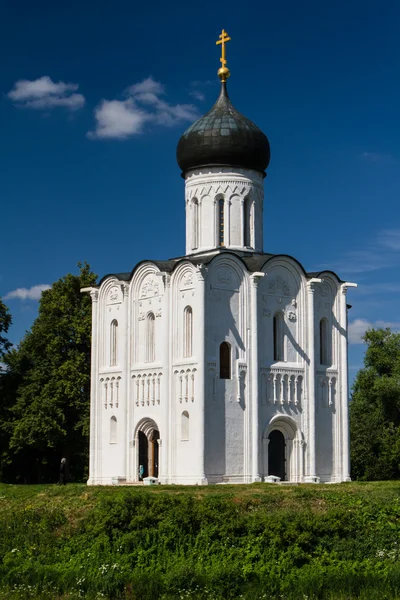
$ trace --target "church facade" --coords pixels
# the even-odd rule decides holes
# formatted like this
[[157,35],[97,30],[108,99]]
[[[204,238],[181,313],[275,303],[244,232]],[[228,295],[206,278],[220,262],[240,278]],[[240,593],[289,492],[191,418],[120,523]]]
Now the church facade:
[[89,485],[137,482],[141,477],[154,476],[163,484],[247,483],[261,481],[336,482],[349,481],[347,325],[346,284],[332,272],[308,273],[294,257],[263,253],[263,219],[264,179],[271,155],[268,140],[259,128],[232,107],[225,84],[229,73],[224,63],[219,72],[222,92],[213,108],[185,132],[178,143],[177,159],[185,181],[186,251],[183,257],[161,261],[142,261],[129,273],[106,275],[96,288],[86,289],[93,300]]

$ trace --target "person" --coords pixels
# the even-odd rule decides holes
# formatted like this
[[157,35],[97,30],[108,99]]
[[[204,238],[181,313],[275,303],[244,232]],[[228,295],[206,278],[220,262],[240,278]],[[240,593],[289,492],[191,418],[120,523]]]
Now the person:
[[139,468],[139,480],[142,481],[143,479],[144,472],[144,468],[143,465],[140,465]]
[[61,485],[65,485],[66,483],[66,459],[62,457],[60,466],[59,483]]

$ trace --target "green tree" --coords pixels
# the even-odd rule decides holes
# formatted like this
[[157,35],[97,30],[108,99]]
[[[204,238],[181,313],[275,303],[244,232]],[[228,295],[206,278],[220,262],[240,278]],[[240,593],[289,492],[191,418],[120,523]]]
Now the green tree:
[[12,322],[12,318],[7,307],[0,298],[0,358],[2,358],[7,350],[11,347],[11,343],[3,335],[3,333],[7,333]]
[[69,274],[54,283],[50,289],[43,292],[40,302],[38,316],[32,327],[20,344],[15,356],[10,356],[11,371],[17,378],[19,373],[22,380],[18,385],[16,402],[12,409],[13,419],[9,425],[11,429],[9,447],[17,472],[13,474],[26,481],[51,481],[56,477],[58,465],[62,456],[66,457],[70,467],[70,477],[75,480],[80,480],[87,474],[89,418],[90,379],[91,311],[91,301],[87,294],[82,294],[79,289],[96,284],[96,276],[86,263],[80,266],[80,275]]
[[400,334],[392,332],[388,329],[371,330],[366,332],[364,339],[367,344],[367,348],[365,356],[365,367],[359,371],[353,387],[353,396],[350,405],[351,467],[353,478],[366,480],[395,479],[400,478]]

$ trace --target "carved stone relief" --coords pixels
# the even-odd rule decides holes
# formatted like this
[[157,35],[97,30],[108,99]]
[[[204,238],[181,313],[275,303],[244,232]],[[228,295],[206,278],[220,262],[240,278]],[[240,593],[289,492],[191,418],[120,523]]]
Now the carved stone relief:
[[106,304],[108,305],[121,303],[122,301],[122,292],[119,286],[113,286],[108,292]]
[[140,294],[140,298],[148,298],[152,297],[157,296],[160,294],[160,283],[154,278],[150,278],[145,281],[141,288]]
[[285,281],[279,276],[277,276],[272,280],[268,282],[268,295],[279,295],[287,297],[291,295],[291,290],[289,284]]

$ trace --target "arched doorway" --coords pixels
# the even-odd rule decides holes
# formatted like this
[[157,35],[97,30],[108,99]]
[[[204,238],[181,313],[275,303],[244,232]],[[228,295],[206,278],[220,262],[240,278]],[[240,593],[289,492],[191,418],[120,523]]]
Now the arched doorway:
[[269,434],[268,457],[268,474],[279,477],[282,481],[286,480],[286,449],[285,438],[282,432],[274,428]]
[[155,422],[151,419],[146,419],[139,423],[136,432],[136,438],[137,452],[136,456],[137,462],[137,479],[139,479],[140,473],[142,478],[150,476],[159,478],[159,444],[160,436],[158,428]]

